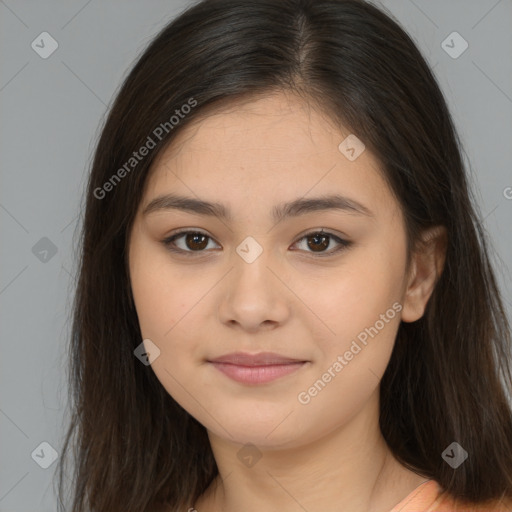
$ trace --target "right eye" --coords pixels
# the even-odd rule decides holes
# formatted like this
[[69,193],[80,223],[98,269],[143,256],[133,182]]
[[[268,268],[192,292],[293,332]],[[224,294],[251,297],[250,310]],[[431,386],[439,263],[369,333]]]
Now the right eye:
[[[205,252],[204,250],[208,245],[208,239],[214,240],[203,232],[192,230],[182,230],[174,234],[162,241],[162,242],[167,249],[173,252],[185,254],[188,256],[195,252]],[[174,242],[180,238],[184,238],[184,247],[180,247]]]

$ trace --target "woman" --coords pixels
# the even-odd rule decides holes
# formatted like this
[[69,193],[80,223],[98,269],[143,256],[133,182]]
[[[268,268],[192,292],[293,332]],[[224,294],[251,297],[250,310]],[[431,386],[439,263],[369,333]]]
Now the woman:
[[98,143],[88,185],[71,345],[71,368],[74,412],[64,451],[76,436],[76,464],[72,511],[130,511],[339,510],[385,512],[436,510],[512,510],[512,415],[507,396],[512,388],[509,327],[463,167],[458,137],[436,80],[413,42],[395,22],[371,4],[357,0],[206,0],[193,5],[162,30],[138,60],[116,97]]

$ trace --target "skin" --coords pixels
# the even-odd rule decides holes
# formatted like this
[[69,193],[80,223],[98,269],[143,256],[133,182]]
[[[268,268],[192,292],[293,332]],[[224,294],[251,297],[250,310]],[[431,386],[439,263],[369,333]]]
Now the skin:
[[[282,92],[213,114],[186,127],[153,164],[130,236],[129,245],[130,278],[143,339],[150,339],[161,352],[150,366],[168,393],[207,429],[220,475],[194,505],[198,512],[271,511],[275,510],[320,512],[349,511],[387,512],[427,479],[404,468],[391,455],[378,426],[379,384],[389,360],[400,321],[411,322],[421,318],[444,260],[443,229],[424,232],[430,248],[413,255],[409,273],[406,268],[406,238],[402,211],[380,173],[378,162],[367,149],[354,161],[347,159],[337,146],[350,134],[296,97]],[[270,351],[309,362],[298,371],[266,384],[253,386],[232,381],[205,360],[236,351],[251,352]],[[274,205],[306,196],[310,198],[337,192],[363,204],[373,213],[372,217],[340,210],[316,211],[275,223],[270,214]],[[403,307],[308,404],[299,403],[298,394],[309,389],[366,328],[374,325],[396,302]],[[153,198],[171,192],[224,204],[233,213],[230,221],[172,209],[141,215]],[[328,247],[315,251],[303,235],[323,229],[353,244],[334,254],[339,244],[331,237]],[[174,242],[191,257],[170,252],[161,242],[180,228],[203,231],[210,238],[187,241],[185,235]],[[250,235],[264,250],[251,264],[240,257],[235,248]],[[262,457],[250,468],[236,455],[246,443],[253,443],[250,454]]]

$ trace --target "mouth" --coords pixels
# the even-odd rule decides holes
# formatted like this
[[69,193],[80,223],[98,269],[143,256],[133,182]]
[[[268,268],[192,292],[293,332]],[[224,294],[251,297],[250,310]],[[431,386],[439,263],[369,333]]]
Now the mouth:
[[273,353],[248,354],[246,353],[233,353],[208,361],[214,367],[228,377],[240,383],[249,384],[262,384],[273,381],[295,372],[309,363],[309,361],[290,358]]

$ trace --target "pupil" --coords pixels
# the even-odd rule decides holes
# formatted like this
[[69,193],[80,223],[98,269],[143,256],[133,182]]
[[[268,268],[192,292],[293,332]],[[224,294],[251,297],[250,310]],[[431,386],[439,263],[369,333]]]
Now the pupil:
[[[308,246],[312,249],[315,250],[319,247],[322,249],[328,248],[329,243],[325,241],[328,239],[328,235],[324,235],[318,234],[319,235],[314,235],[308,238],[315,240],[314,244],[312,244],[308,242]],[[318,239],[323,239],[324,242],[323,242],[320,247],[319,245],[313,245],[319,243]],[[320,251],[315,251],[318,252],[322,252]]]
[[[191,247],[189,246],[190,249],[204,249],[207,245],[208,244],[204,242],[207,238],[206,235],[201,234],[198,233],[194,234],[190,234],[186,236],[187,246],[192,239],[193,240],[198,237],[202,237],[203,238],[203,242],[204,243],[199,243],[199,247]],[[194,240],[191,244],[195,244]]]

